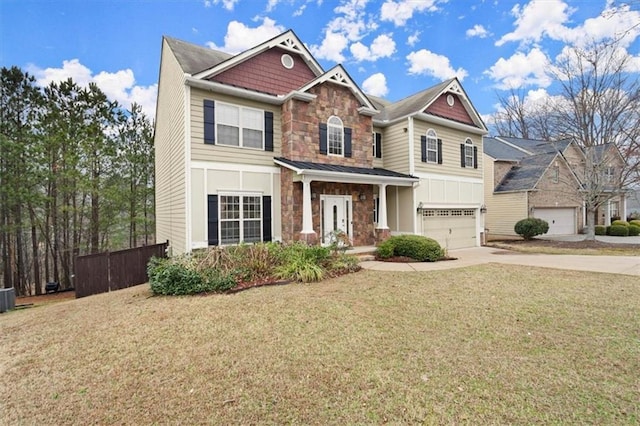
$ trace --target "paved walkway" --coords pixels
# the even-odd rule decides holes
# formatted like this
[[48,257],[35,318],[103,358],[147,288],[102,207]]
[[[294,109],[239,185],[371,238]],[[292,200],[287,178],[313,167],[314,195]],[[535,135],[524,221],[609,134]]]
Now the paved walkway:
[[488,247],[471,248],[449,251],[449,256],[457,258],[457,260],[434,262],[402,263],[371,261],[364,261],[360,263],[363,268],[381,271],[426,271],[450,269],[488,263],[512,264],[573,270],[599,272],[640,276],[640,256],[603,256],[581,255],[562,255],[528,254]]

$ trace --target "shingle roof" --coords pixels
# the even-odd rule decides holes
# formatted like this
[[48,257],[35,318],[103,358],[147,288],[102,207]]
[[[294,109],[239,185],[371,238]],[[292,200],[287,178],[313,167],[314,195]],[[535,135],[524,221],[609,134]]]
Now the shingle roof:
[[483,151],[488,155],[494,159],[499,160],[507,160],[516,161],[520,160],[528,155],[524,152],[515,148],[496,139],[487,137],[483,139]]
[[418,179],[413,176],[381,168],[368,168],[348,166],[332,164],[316,163],[311,162],[290,160],[282,157],[276,157],[273,159],[290,166],[296,169],[322,171],[374,176],[401,178]]
[[500,192],[526,190],[534,189],[536,184],[547,168],[558,154],[557,152],[539,154],[522,158],[519,164],[513,167],[505,176],[500,184],[496,187],[495,192]]
[[196,45],[173,38],[165,36],[164,38],[170,47],[182,69],[187,73],[192,75],[225,61],[233,56],[227,53]]
[[379,120],[393,120],[397,118],[412,114],[421,110],[428,104],[443,90],[456,79],[450,79],[437,85],[424,90],[399,101],[391,104],[384,105],[384,110],[372,118]]
[[550,141],[530,139],[507,137],[500,136],[499,139],[506,141],[518,147],[535,154],[559,151],[563,151],[571,142],[571,140],[563,140],[550,142]]

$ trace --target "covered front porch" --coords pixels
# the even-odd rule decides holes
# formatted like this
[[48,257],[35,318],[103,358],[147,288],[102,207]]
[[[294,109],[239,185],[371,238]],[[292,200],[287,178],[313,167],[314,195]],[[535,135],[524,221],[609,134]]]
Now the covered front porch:
[[387,188],[393,186],[411,187],[418,182],[417,178],[384,169],[355,167],[295,161],[277,157],[274,162],[281,166],[282,237],[284,241],[301,240],[311,244],[330,244],[338,236],[345,237],[352,246],[372,246],[391,235],[387,221]]

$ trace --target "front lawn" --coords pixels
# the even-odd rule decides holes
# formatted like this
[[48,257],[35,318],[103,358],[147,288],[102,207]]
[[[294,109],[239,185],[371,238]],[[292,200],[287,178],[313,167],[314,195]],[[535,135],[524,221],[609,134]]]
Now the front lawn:
[[488,246],[505,249],[528,253],[579,255],[614,256],[640,256],[640,244],[612,243],[597,241],[571,241],[549,240],[535,238],[531,240],[520,240],[516,239],[504,240],[496,240],[488,242]]
[[0,382],[3,391],[2,424],[316,424],[445,423],[500,424],[563,423],[620,424],[640,422],[638,375],[640,368],[640,290],[637,277],[552,270],[492,264],[474,267],[419,273],[363,271],[315,283],[256,288],[235,294],[185,297],[152,297],[148,285],[1,315]]

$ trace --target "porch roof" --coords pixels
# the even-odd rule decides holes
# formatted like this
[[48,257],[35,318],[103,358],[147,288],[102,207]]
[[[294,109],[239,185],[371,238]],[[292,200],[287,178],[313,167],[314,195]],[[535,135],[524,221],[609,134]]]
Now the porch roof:
[[409,175],[382,168],[369,168],[359,167],[291,160],[281,157],[275,157],[274,161],[276,164],[294,171],[298,176],[307,176],[312,180],[318,181],[351,183],[370,184],[388,184],[400,186],[410,186],[419,181],[419,178]]

